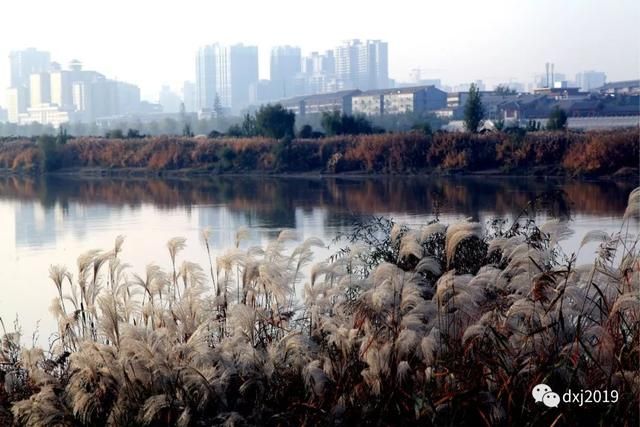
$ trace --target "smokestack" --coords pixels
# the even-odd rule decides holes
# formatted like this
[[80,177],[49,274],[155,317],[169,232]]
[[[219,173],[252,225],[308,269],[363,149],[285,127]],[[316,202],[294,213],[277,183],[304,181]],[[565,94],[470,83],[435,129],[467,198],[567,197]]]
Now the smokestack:
[[554,87],[555,85],[554,67],[554,65],[552,62],[551,67],[551,86]]
[[549,68],[550,64],[547,62],[546,64],[545,62],[546,74],[546,87],[549,87]]

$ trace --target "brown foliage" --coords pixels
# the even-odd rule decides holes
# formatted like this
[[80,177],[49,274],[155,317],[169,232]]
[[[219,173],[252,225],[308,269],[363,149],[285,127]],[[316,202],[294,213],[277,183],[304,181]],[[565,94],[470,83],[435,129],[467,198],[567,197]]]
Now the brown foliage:
[[624,167],[638,168],[639,159],[640,135],[637,129],[623,132],[591,133],[587,134],[587,140],[582,146],[574,145],[570,147],[563,161],[563,166],[569,171],[573,173],[599,174],[604,173],[612,173]]
[[[490,133],[484,135],[464,133],[439,133],[428,135],[414,132],[330,137],[317,140],[295,140],[289,143],[266,138],[227,138],[209,139],[158,137],[135,140],[127,140],[96,138],[77,138],[60,147],[63,168],[93,167],[109,169],[126,168],[143,168],[157,171],[188,169],[203,169],[222,172],[229,171],[300,172],[307,171],[383,173],[412,173],[435,169],[487,170],[501,167],[520,168],[523,172],[536,167],[552,167],[558,172],[597,174],[612,173],[623,167],[638,168],[638,133],[634,129],[585,133],[569,132],[535,132],[526,134]],[[37,170],[42,161],[42,155],[35,141],[9,141],[0,145],[0,168],[16,170]]]

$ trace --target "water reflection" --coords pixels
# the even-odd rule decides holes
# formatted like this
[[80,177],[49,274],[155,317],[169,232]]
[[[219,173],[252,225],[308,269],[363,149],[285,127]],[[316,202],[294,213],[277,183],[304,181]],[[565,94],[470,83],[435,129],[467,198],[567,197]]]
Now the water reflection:
[[[513,216],[535,196],[550,190],[563,190],[571,202],[576,236],[566,244],[574,251],[585,231],[598,228],[611,232],[619,229],[627,198],[634,185],[608,182],[564,182],[553,180],[502,179],[492,178],[444,178],[392,177],[370,178],[343,177],[335,178],[219,177],[194,180],[170,179],[83,179],[67,177],[27,178],[3,177],[0,183],[0,316],[9,321],[18,313],[26,335],[31,334],[40,320],[41,336],[46,338],[55,329],[47,308],[56,291],[47,278],[50,264],[66,264],[73,272],[76,258],[86,250],[110,248],[117,234],[126,235],[123,257],[138,272],[151,261],[167,267],[166,241],[175,236],[186,236],[189,245],[182,255],[183,259],[206,264],[205,252],[199,243],[200,230],[211,227],[214,257],[233,244],[235,230],[243,224],[251,230],[248,245],[261,244],[273,237],[283,228],[296,228],[301,238],[316,236],[328,241],[351,226],[354,215],[388,215],[404,222],[418,224],[431,218],[436,206],[446,221],[469,216],[482,220],[495,216]],[[323,257],[331,253],[327,248],[317,256]]]
[[435,205],[440,206],[443,212],[460,213],[476,217],[488,211],[501,215],[511,214],[519,210],[536,195],[552,189],[563,189],[572,203],[573,212],[595,215],[616,216],[625,210],[627,196],[634,186],[629,183],[605,182],[584,182],[549,180],[463,177],[455,178],[385,177],[377,178],[325,178],[225,177],[192,180],[76,178],[50,177],[38,179],[11,177],[0,178],[0,198],[38,202],[45,210],[58,205],[66,212],[70,203],[74,202],[84,205],[101,204],[134,208],[148,203],[160,209],[189,208],[196,205],[223,205],[235,212],[255,212],[265,223],[283,226],[294,226],[294,208],[310,209],[321,207],[340,217],[341,213],[369,214],[383,212],[401,212],[415,214],[431,213]]

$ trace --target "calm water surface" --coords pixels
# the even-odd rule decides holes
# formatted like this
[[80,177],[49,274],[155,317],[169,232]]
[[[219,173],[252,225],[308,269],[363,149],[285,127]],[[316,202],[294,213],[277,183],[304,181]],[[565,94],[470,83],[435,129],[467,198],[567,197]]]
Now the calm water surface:
[[[0,178],[0,315],[6,324],[11,324],[17,315],[27,343],[39,324],[40,342],[44,343],[55,327],[48,308],[57,291],[48,278],[48,269],[51,264],[66,264],[72,272],[76,271],[76,258],[89,249],[110,249],[117,235],[126,235],[122,258],[140,272],[147,263],[155,262],[166,268],[170,265],[165,242],[175,236],[187,237],[188,248],[179,257],[204,264],[207,260],[199,235],[206,226],[212,230],[212,248],[217,254],[233,245],[235,232],[242,225],[251,230],[246,246],[264,243],[274,237],[284,228],[295,228],[301,239],[316,235],[329,244],[337,232],[349,230],[354,218],[375,215],[390,216],[401,222],[416,226],[433,218],[434,207],[441,212],[441,220],[446,221],[469,217],[486,222],[495,217],[512,217],[524,207],[531,198],[548,190],[563,189],[571,204],[572,227],[576,234],[562,244],[566,252],[576,251],[583,235],[592,228],[615,232],[620,230],[627,198],[634,185],[616,183],[560,182],[556,181],[507,178],[327,178],[223,177],[197,180],[123,179],[84,179],[52,177],[45,179]],[[593,258],[595,246],[587,246],[580,251],[579,260],[584,263]],[[316,252],[319,259],[332,252],[332,248]],[[543,220],[548,213],[538,212],[539,220]],[[638,229],[635,224],[630,231],[637,235]]]

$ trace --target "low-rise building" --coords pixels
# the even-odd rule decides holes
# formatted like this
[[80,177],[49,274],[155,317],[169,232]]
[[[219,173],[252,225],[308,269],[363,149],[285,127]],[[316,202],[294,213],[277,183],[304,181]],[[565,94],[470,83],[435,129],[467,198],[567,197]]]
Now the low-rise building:
[[384,110],[383,104],[384,102],[384,98],[383,91],[368,91],[352,97],[352,111],[354,114],[375,115],[382,115]]
[[18,123],[22,125],[27,125],[33,123],[39,123],[45,125],[51,125],[56,128],[63,124],[71,122],[75,120],[74,112],[70,109],[65,109],[57,105],[47,104],[48,103],[42,104],[42,103],[37,106],[28,108],[26,113],[19,114],[18,119]]
[[626,95],[640,95],[640,80],[631,80],[627,81],[611,82],[605,84],[599,88],[599,92],[603,95],[607,96]]
[[421,86],[400,88],[369,91],[354,96],[352,100],[352,112],[367,115],[388,115],[412,113],[420,113],[442,109],[446,106],[447,98],[447,93],[431,85],[429,86]]
[[348,114],[352,114],[352,97],[361,93],[358,89],[337,92],[297,97],[281,101],[282,106],[298,115],[303,116],[310,114],[319,114],[325,112],[337,111],[341,113]]

